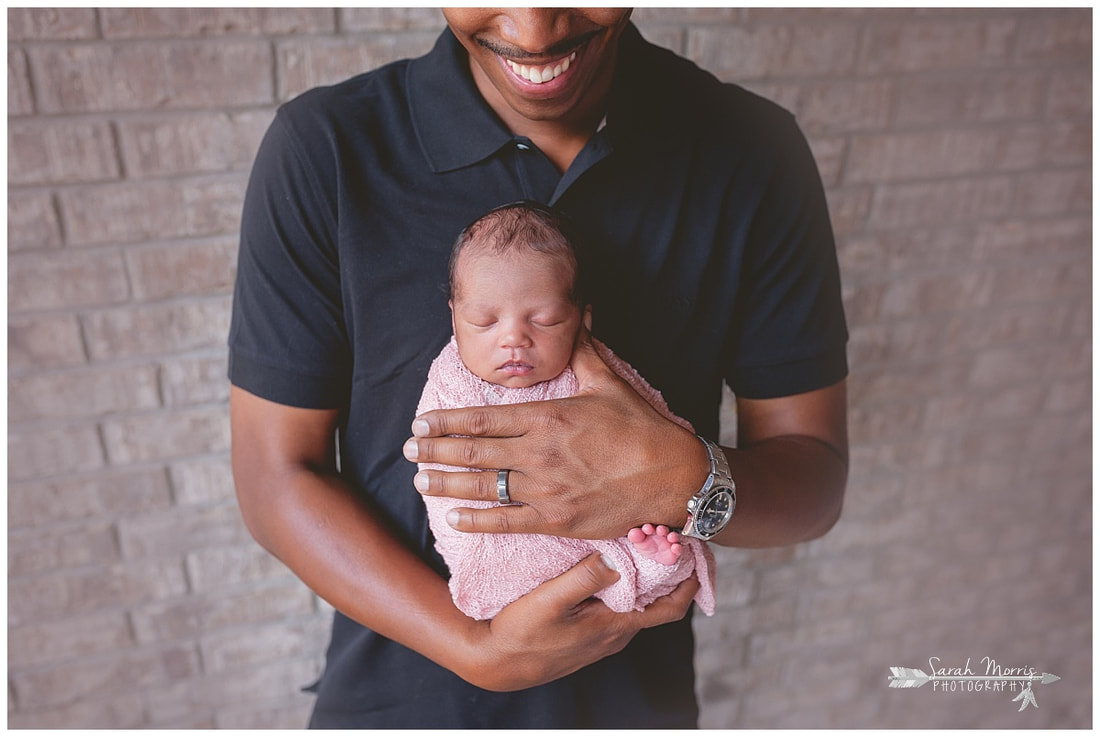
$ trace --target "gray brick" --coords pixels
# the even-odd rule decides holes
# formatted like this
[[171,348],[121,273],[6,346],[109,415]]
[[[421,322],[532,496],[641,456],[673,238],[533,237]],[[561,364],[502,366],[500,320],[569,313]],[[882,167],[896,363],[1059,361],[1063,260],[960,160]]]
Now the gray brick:
[[631,20],[640,26],[669,24],[680,26],[686,24],[719,24],[726,25],[739,21],[745,13],[745,9],[718,7],[684,8],[636,7],[631,16]]
[[1017,59],[1028,64],[1047,63],[1061,64],[1068,63],[1088,63],[1092,56],[1092,11],[1084,8],[1076,8],[1043,17],[1033,17],[1020,24],[1017,46]]
[[175,682],[196,674],[200,669],[198,654],[190,646],[168,646],[158,650],[122,652],[110,657],[101,656],[93,660],[73,662],[65,665],[15,674],[13,682],[21,704],[31,708],[59,705],[79,699],[90,699],[122,690]]
[[17,312],[115,304],[128,300],[130,293],[129,282],[121,253],[100,251],[83,253],[66,250],[53,250],[49,252],[30,251],[11,255],[9,259],[9,307]]
[[187,460],[173,464],[170,470],[172,484],[177,502],[182,505],[195,505],[219,503],[235,499],[235,495],[231,464],[228,456]]
[[71,243],[79,246],[143,241],[235,233],[238,229],[245,182],[244,174],[145,182],[138,181],[80,187],[59,192],[59,200]]
[[8,41],[42,41],[91,39],[97,36],[96,19],[95,10],[90,8],[68,8],[8,8]]
[[868,187],[841,187],[827,190],[827,200],[834,232],[839,238],[862,229],[870,216],[873,203],[873,190]]
[[218,710],[215,716],[215,724],[218,729],[254,729],[277,730],[299,730],[309,723],[313,703],[311,698],[304,693],[294,695],[290,698],[255,701],[251,701],[245,705],[233,705]]
[[50,192],[46,190],[22,190],[12,189],[8,195],[8,221],[7,225],[8,247],[10,251],[47,248],[60,245],[62,240],[60,225]]
[[65,120],[57,121],[12,121],[8,130],[8,153],[9,185],[24,185],[97,181],[117,178],[120,172],[110,127],[106,121],[74,122]]
[[97,473],[87,473],[65,478],[9,484],[8,493],[9,529],[32,528],[50,523],[95,518],[110,518],[168,507],[172,502],[167,475],[163,469],[151,468]]
[[27,576],[62,569],[110,565],[118,562],[118,550],[113,525],[108,522],[78,523],[41,530],[16,532],[8,531],[8,576]]
[[161,383],[165,403],[170,406],[228,401],[229,385],[227,378],[227,355],[223,351],[213,356],[193,356],[167,361],[163,364]]
[[438,8],[402,8],[358,7],[338,9],[341,29],[346,32],[396,31],[424,30],[440,32],[446,24],[442,14]]
[[229,421],[227,408],[221,406],[213,408],[200,408],[105,419],[103,423],[103,432],[108,456],[113,466],[158,460],[164,460],[225,451],[229,449]]
[[215,633],[225,629],[309,615],[312,609],[310,591],[297,580],[287,581],[263,583],[238,591],[213,589],[207,593],[161,602],[138,603],[131,612],[136,641],[143,644],[200,637],[205,633]]
[[335,37],[309,41],[294,39],[277,43],[278,97],[280,101],[289,99],[317,85],[332,84],[394,60],[418,56],[430,50],[438,34],[425,32],[416,32],[398,36],[384,35],[356,38]]
[[10,315],[8,322],[8,368],[13,374],[30,369],[45,370],[83,363],[85,358],[79,323],[73,315],[29,317]]
[[248,626],[242,629],[229,629],[203,637],[199,644],[206,672],[215,673],[248,667],[259,668],[283,660],[307,659],[314,656],[326,646],[330,625],[328,621],[316,618],[294,621],[285,621]]
[[891,21],[867,26],[858,67],[859,72],[871,74],[969,68],[987,68],[1007,63],[1013,55],[1012,44],[1018,29],[1016,21],[1012,18],[991,16],[986,18],[974,18]]
[[36,622],[12,629],[8,632],[8,669],[17,671],[27,667],[122,650],[133,646],[134,642],[125,612],[109,612],[98,612],[51,622]]
[[102,694],[60,705],[54,704],[37,709],[21,710],[8,714],[8,728],[13,729],[71,729],[75,724],[84,729],[133,729],[145,726],[144,713],[140,691],[133,690],[122,694]]
[[184,241],[127,250],[126,257],[129,272],[132,276],[135,296],[141,300],[153,300],[204,294],[227,294],[231,292],[236,273],[237,253],[237,238],[228,236],[198,241]]
[[1086,169],[1079,170],[1055,170],[1021,175],[1018,180],[1013,212],[1028,215],[1058,215],[1077,212],[1088,212],[1092,202],[1091,173]]
[[273,116],[273,111],[264,109],[239,112],[206,112],[148,115],[123,119],[118,122],[120,144],[128,175],[137,178],[196,173],[208,173],[248,169],[254,157],[262,136]]
[[38,107],[44,113],[67,113],[190,108],[271,103],[270,45],[260,40],[187,41],[169,40],[126,44],[94,44],[37,46],[28,50],[32,70],[37,81]]
[[907,127],[982,121],[1034,120],[1041,110],[1049,85],[1046,74],[1042,72],[1016,69],[1009,72],[993,70],[964,74],[942,73],[903,77],[898,81],[899,87],[895,120],[898,125]]
[[101,12],[105,38],[175,38],[195,36],[278,35],[292,33],[326,33],[334,30],[334,10],[322,8],[205,8],[104,8]]
[[88,417],[106,413],[157,408],[160,404],[155,369],[149,365],[111,368],[92,368],[56,373],[37,374],[9,379],[9,419],[13,421],[36,419]]
[[27,60],[22,49],[9,45],[7,54],[8,62],[7,82],[8,116],[17,116],[28,115],[34,112],[34,98],[31,88]]
[[769,76],[822,76],[847,73],[854,66],[858,30],[852,24],[822,23],[811,26],[802,26],[790,24],[724,28],[690,28],[688,34],[687,56],[724,80],[733,81]]
[[896,83],[890,80],[843,80],[816,81],[807,85],[798,116],[800,125],[810,134],[820,131],[840,132],[877,130],[884,127],[889,120],[894,103]]
[[953,224],[1002,218],[1013,211],[1015,191],[1014,184],[1008,177],[987,177],[974,179],[957,179],[944,182],[901,183],[876,187],[868,217],[868,226],[876,228],[900,228],[949,223]]
[[118,534],[122,553],[126,558],[143,559],[181,555],[193,550],[217,547],[250,540],[235,503],[212,507],[177,507],[124,518],[118,521]]
[[1053,219],[1043,219],[1028,221],[1015,219],[982,224],[978,227],[975,243],[975,259],[982,261],[997,259],[1007,262],[1030,258],[1050,259],[1060,261],[1070,258],[1083,258],[1091,249],[1091,219],[1070,216]]
[[255,584],[273,579],[284,578],[288,575],[288,569],[275,558],[254,544],[244,544],[230,547],[223,547],[192,551],[186,558],[188,576],[195,590],[201,592],[245,584]]
[[1048,117],[1059,120],[1090,116],[1092,109],[1092,78],[1088,69],[1059,69],[1050,74],[1047,87],[1046,112]]
[[139,305],[88,314],[83,319],[89,355],[94,360],[158,355],[223,346],[228,332],[230,312],[230,300],[227,296],[200,300]]
[[1068,123],[1045,127],[1047,136],[1044,140],[1045,145],[1042,158],[1040,163],[1055,165],[1080,165],[1084,162],[1090,160],[1092,147],[1091,127],[1082,123]]
[[48,427],[22,427],[17,425],[9,428],[8,445],[8,465],[9,481],[17,481],[58,474],[91,470],[101,467],[104,463],[102,447],[95,427],[90,425],[72,425]]
[[978,129],[944,132],[868,135],[853,137],[846,172],[847,180],[853,182],[887,182],[911,179],[937,179],[981,172],[1017,169],[1033,166],[1040,161],[1042,148],[1049,131],[1036,128],[1020,128],[999,132]]
[[1071,262],[1059,263],[1053,262],[1034,265],[1022,265],[1001,269],[995,272],[994,288],[998,303],[1015,305],[1045,303],[1044,310],[1048,325],[1052,325],[1050,301],[1060,298],[1067,298],[1088,293],[1090,289],[1090,275],[1082,270],[1079,264]]
[[847,136],[820,136],[811,141],[811,146],[818,169],[823,182],[826,187],[834,186],[839,182],[847,154]]
[[258,694],[285,694],[286,703],[308,701],[310,697],[300,694],[301,686],[314,682],[319,672],[319,665],[313,660],[285,661],[262,668],[251,668],[176,682],[146,694],[148,706],[153,723],[160,726],[169,726],[183,722],[193,714],[207,712],[212,704],[235,704],[242,708]]
[[182,594],[186,589],[182,565],[177,561],[137,561],[99,568],[56,572],[49,574],[9,580],[9,627],[61,619],[68,616],[90,613],[102,609],[131,606],[139,602],[151,602]]
[[936,274],[923,277],[912,277],[895,281],[887,286],[879,306],[879,314],[884,317],[893,318],[905,316],[929,315],[938,313],[984,306],[991,301],[995,280],[994,275],[980,270],[960,270],[951,275]]
[[1069,377],[1054,382],[1045,389],[1047,393],[1044,403],[1043,410],[1049,412],[1070,412],[1088,406],[1091,400],[1091,384],[1087,377]]

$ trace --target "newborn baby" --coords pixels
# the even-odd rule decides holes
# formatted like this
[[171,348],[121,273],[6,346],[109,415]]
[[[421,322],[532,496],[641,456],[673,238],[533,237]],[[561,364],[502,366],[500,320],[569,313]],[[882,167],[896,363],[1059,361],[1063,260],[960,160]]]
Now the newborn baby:
[[[518,203],[493,210],[463,231],[452,250],[450,276],[453,337],[432,364],[416,414],[431,410],[565,398],[576,393],[580,384],[569,365],[581,325],[590,323],[590,313],[581,295],[576,255],[557,214],[533,203]],[[617,568],[621,579],[596,595],[612,610],[622,612],[644,608],[694,574],[702,584],[695,600],[708,616],[714,612],[714,559],[706,543],[658,525],[646,524],[615,540],[584,540],[545,535],[470,533],[457,532],[446,523],[446,513],[454,507],[490,507],[493,503],[424,496],[437,549],[450,569],[450,589],[457,607],[475,619],[489,619],[514,600],[598,551]],[[690,423],[672,414],[660,394],[601,342],[591,341],[604,362],[664,416],[691,431]],[[460,469],[421,463],[420,468]]]

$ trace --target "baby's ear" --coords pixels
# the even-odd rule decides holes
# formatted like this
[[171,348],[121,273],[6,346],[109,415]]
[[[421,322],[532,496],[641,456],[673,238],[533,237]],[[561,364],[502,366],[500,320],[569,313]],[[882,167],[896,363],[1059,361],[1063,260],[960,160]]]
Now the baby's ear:
[[451,315],[452,333],[457,333],[455,321],[454,308],[453,304],[453,300],[448,300],[448,305]]
[[586,330],[591,331],[592,327],[592,307],[590,304],[585,306],[583,313],[582,320],[584,326]]

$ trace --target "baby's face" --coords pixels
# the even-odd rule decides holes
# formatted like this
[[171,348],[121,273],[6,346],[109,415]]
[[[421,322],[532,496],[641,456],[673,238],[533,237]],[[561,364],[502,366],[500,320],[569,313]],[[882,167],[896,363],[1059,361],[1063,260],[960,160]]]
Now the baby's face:
[[518,248],[500,256],[474,247],[468,247],[459,256],[455,269],[454,299],[451,304],[453,325],[460,356],[467,368],[485,381],[509,387],[525,387],[556,377],[568,366],[582,319],[582,311],[571,299],[573,272],[561,259]]

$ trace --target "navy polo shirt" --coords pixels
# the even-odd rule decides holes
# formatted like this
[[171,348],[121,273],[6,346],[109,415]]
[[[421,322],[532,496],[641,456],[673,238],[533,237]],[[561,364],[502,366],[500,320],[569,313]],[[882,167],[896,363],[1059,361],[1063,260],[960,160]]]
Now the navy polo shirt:
[[[230,381],[275,403],[314,408],[340,408],[341,473],[400,540],[446,576],[446,568],[435,552],[422,501],[410,483],[416,469],[401,453],[431,361],[451,335],[446,289],[449,246],[462,227],[493,207],[525,197],[553,204],[569,214],[587,234],[584,250],[596,334],[663,393],[671,408],[705,435],[716,438],[721,384],[726,381],[743,397],[779,397],[828,386],[846,376],[846,333],[833,240],[819,177],[804,138],[789,113],[738,87],[721,83],[686,60],[646,43],[632,25],[624,32],[605,123],[563,176],[531,141],[511,133],[482,100],[469,73],[465,51],[447,30],[426,57],[397,62],[331,87],[313,90],[281,107],[258,152],[245,202],[230,342]],[[697,718],[690,619],[641,632],[623,652],[545,686],[508,694],[488,693],[337,613],[313,718],[314,727],[608,727],[692,728]]]

